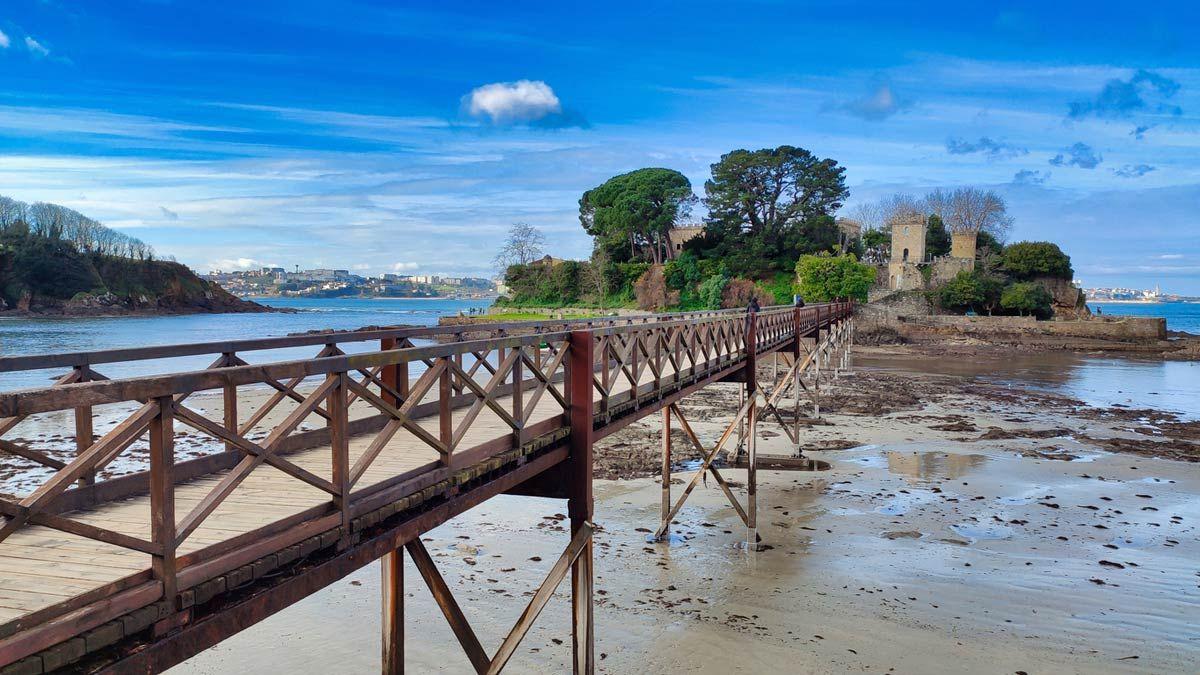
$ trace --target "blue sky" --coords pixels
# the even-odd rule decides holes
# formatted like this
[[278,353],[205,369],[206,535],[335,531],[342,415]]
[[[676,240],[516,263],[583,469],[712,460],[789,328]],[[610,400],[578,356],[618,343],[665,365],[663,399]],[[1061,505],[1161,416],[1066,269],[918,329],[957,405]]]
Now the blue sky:
[[710,164],[727,150],[793,144],[844,164],[853,203],[900,192],[974,184],[1003,192],[1017,221],[1010,239],[1054,239],[1073,257],[1078,277],[1089,285],[1154,286],[1200,296],[1200,10],[1196,3],[1037,3],[984,6],[980,3],[920,3],[773,2],[607,3],[587,7],[553,3],[233,2],[6,0],[0,7],[0,195],[63,203],[140,238],[200,270],[264,264],[349,267],[373,274],[389,271],[490,275],[493,247],[514,220],[539,225],[555,255],[584,257],[590,245],[577,220],[578,195],[614,174],[645,166],[669,166],[687,174],[700,194]]

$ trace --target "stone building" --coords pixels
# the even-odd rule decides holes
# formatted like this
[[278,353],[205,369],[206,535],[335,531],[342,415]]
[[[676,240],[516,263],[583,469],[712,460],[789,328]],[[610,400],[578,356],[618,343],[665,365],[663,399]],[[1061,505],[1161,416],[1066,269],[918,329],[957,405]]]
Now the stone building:
[[977,232],[971,231],[953,231],[951,234],[951,245],[950,258],[966,259],[971,261],[971,268],[973,269],[976,255],[977,245]]
[[922,214],[913,212],[894,216],[889,223],[891,231],[891,254],[888,266],[889,287],[893,290],[920,290],[924,285],[924,279],[920,271],[920,265],[925,262],[925,243],[926,229],[925,218]]
[[682,251],[683,245],[688,241],[703,234],[705,228],[701,225],[693,226],[681,226],[671,228],[668,232],[668,238],[670,249],[669,258],[677,258]]
[[894,217],[891,222],[891,256],[888,266],[888,289],[895,291],[922,290],[929,286],[938,286],[952,279],[961,271],[972,271],[975,265],[977,238],[977,232],[952,231],[951,236],[951,249],[949,255],[927,260],[926,247],[927,222],[924,215],[915,212]]

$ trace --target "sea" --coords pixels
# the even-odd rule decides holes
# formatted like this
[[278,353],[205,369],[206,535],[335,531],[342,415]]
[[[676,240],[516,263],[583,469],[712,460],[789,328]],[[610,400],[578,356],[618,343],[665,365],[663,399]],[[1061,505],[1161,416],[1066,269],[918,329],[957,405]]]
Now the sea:
[[[65,318],[0,318],[0,355],[22,355],[68,351],[91,351],[138,346],[264,338],[324,329],[346,330],[372,326],[410,325],[431,326],[442,316],[485,310],[491,300],[414,299],[319,299],[259,298],[265,304],[296,311],[287,313]],[[970,365],[945,361],[932,369],[946,368],[960,374],[1058,391],[1094,405],[1121,405],[1173,411],[1193,420],[1200,416],[1200,363],[1149,359],[1098,357],[1056,353],[998,360],[986,360]],[[1166,316],[1168,329],[1200,334],[1200,303],[1091,303],[1094,312],[1098,307],[1104,315]],[[207,368],[215,354],[131,363],[96,366],[107,377],[129,377]],[[63,370],[0,373],[0,392],[49,385]],[[249,352],[241,356],[254,363],[313,357],[314,347]],[[379,349],[376,343],[343,346],[349,352]]]
[[[287,313],[247,313],[106,317],[0,317],[0,355],[23,355],[75,351],[95,351],[120,348],[277,337],[323,329],[346,330],[372,326],[416,325],[434,326],[440,317],[485,310],[493,301],[489,299],[458,300],[452,299],[358,299],[304,299],[271,297],[253,299],[262,304],[292,310]],[[217,355],[202,355],[129,364],[108,364],[95,367],[107,377],[141,376],[207,368]],[[46,386],[62,371],[28,371],[15,373],[0,372],[0,391]],[[240,356],[252,363],[307,358],[316,354],[313,347],[249,352]],[[378,343],[360,345],[348,344],[343,347],[348,352],[378,349]]]
[[1089,302],[1088,306],[1095,313],[1098,309],[1103,316],[1115,316],[1166,317],[1168,330],[1185,332],[1200,335],[1200,302],[1142,303],[1117,303]]

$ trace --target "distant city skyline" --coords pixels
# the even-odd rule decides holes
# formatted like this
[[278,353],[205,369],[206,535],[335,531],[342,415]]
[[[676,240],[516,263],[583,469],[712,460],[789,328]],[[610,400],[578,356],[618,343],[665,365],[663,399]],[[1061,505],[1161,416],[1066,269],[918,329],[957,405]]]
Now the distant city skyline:
[[541,228],[555,257],[587,257],[591,243],[576,219],[579,195],[615,174],[650,165],[679,169],[701,197],[709,165],[730,149],[796,144],[847,166],[848,206],[894,193],[973,184],[1001,192],[1016,220],[1010,239],[1055,240],[1073,259],[1076,275],[1092,286],[1162,288],[1200,296],[1200,43],[1200,7],[1178,3],[999,7],[962,3],[827,5],[700,2],[679,10],[650,3],[610,3],[586,16],[570,6],[308,1],[195,4],[125,0],[79,6],[41,0],[13,0],[0,11],[0,186],[16,199],[62,203],[142,240],[198,270],[348,266],[353,272],[495,276],[490,260],[509,225],[519,220]]

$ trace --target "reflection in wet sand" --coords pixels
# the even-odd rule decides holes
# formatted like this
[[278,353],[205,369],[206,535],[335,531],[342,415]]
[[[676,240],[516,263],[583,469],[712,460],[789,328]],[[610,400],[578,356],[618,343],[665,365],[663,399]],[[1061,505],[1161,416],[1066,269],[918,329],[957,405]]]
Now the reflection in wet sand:
[[965,475],[987,462],[989,458],[985,455],[975,454],[952,454],[937,452],[910,452],[886,451],[887,467],[890,472],[925,482],[957,478]]

